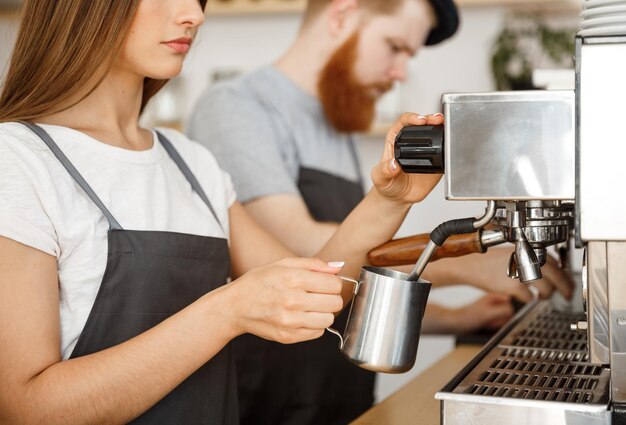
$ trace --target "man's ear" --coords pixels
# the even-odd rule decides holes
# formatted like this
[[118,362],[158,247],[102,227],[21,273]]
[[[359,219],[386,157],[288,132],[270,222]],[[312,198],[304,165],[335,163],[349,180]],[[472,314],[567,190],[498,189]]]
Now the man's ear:
[[329,6],[326,14],[330,33],[332,37],[346,38],[354,32],[357,28],[361,12],[358,0],[333,0]]

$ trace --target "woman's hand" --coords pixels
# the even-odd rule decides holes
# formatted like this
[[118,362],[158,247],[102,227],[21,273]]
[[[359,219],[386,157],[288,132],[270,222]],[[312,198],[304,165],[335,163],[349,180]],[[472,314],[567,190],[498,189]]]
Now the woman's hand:
[[327,263],[318,259],[297,259],[289,258],[250,271],[224,288],[228,292],[226,309],[231,313],[237,334],[251,333],[266,339],[288,344],[314,339],[322,335],[325,328],[331,326],[335,317],[334,313],[338,312],[343,308],[342,289],[342,279],[334,275],[341,271],[342,264]]
[[423,200],[435,186],[442,177],[438,174],[405,174],[394,159],[394,150],[395,140],[403,127],[413,125],[439,125],[443,123],[443,115],[439,114],[423,116],[413,113],[405,113],[394,124],[387,135],[383,154],[380,163],[373,168],[371,175],[374,186],[381,195],[390,200],[402,203],[414,203]]

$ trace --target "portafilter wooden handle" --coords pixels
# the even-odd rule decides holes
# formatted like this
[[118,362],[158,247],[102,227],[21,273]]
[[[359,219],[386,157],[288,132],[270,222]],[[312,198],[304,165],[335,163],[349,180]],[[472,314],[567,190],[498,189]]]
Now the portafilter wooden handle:
[[[429,234],[421,234],[413,236],[392,240],[371,250],[368,254],[368,258],[371,265],[383,267],[405,265],[415,263],[429,242],[430,238]],[[481,230],[471,234],[455,235],[448,238],[443,245],[436,250],[430,261],[434,261],[443,258],[456,257],[474,253],[484,253],[486,249],[481,242]]]

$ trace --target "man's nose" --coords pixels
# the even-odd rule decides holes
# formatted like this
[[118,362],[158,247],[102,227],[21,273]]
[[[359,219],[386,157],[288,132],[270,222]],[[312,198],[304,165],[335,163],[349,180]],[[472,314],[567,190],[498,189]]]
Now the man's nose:
[[394,81],[398,81],[402,82],[406,81],[407,75],[407,62],[404,58],[396,61],[393,66],[390,70],[390,78]]

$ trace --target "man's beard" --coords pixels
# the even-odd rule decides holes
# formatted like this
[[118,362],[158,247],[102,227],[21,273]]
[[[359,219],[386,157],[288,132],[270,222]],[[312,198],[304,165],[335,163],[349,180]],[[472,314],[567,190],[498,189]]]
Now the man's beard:
[[333,54],[321,72],[318,84],[318,90],[321,102],[327,119],[338,132],[361,132],[369,130],[374,120],[376,102],[380,94],[386,92],[392,87],[392,83],[365,85],[361,84],[354,73],[354,68],[357,58],[357,50],[360,33],[356,32]]

